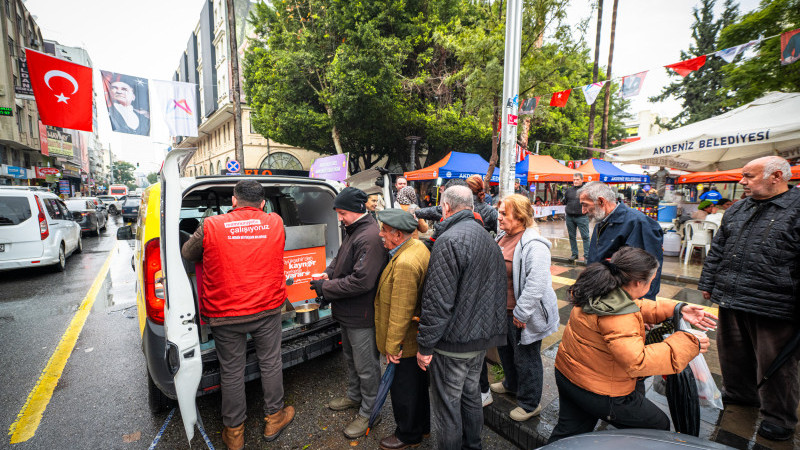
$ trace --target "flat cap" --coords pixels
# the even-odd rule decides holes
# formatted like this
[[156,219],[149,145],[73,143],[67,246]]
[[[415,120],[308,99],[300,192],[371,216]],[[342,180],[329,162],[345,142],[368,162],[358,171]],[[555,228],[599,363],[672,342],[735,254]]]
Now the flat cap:
[[379,221],[395,229],[397,229],[406,233],[411,233],[417,229],[418,225],[418,221],[412,214],[400,209],[385,209],[387,210],[378,211],[377,216]]
[[708,200],[704,200],[698,204],[698,210],[704,210],[704,209],[714,205],[714,204],[712,201]]
[[367,202],[368,198],[366,193],[359,189],[351,187],[345,187],[336,197],[334,201],[334,209],[342,209],[348,211],[359,213],[363,213],[366,212],[366,208],[365,203]]

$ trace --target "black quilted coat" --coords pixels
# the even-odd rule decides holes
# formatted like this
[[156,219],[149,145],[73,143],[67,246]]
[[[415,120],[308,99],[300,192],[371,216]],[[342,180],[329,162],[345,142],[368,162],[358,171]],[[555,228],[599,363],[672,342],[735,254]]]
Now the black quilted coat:
[[750,198],[737,202],[725,212],[721,226],[714,239],[697,288],[712,293],[712,301],[723,307],[778,319],[797,321],[800,317],[797,304],[800,299],[800,189],[793,188],[781,196],[765,201],[756,201]]
[[464,210],[458,212],[437,225],[440,235],[433,246],[422,295],[422,307],[418,338],[419,352],[430,356],[434,348],[450,352],[460,353],[483,350],[506,343],[506,269],[501,251],[490,235],[475,221],[472,211]]
[[[496,209],[489,205],[479,200],[474,194],[473,197],[474,211],[480,215],[483,222],[483,226],[487,231],[498,233],[497,222],[498,213]],[[414,214],[418,218],[438,222],[442,217],[442,210],[441,206],[430,206],[432,207],[423,208],[416,210]]]

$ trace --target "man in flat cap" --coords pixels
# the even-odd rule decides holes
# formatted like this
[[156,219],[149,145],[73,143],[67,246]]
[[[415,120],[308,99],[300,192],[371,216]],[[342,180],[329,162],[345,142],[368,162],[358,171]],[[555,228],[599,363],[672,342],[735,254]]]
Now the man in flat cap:
[[380,235],[391,258],[381,275],[375,300],[375,326],[377,347],[381,354],[386,355],[387,363],[396,364],[394,381],[390,389],[396,426],[395,432],[379,441],[381,449],[401,449],[419,445],[424,435],[430,432],[430,413],[427,375],[417,364],[416,355],[418,350],[416,338],[421,307],[420,303],[422,288],[428,266],[430,254],[424,243],[412,237],[419,223],[411,213],[398,209],[389,209],[377,212],[381,227]]
[[334,208],[344,227],[345,235],[337,254],[325,271],[321,280],[311,280],[311,286],[324,301],[332,303],[332,318],[340,324],[343,350],[347,366],[348,389],[346,396],[333,399],[327,406],[336,411],[352,408],[360,408],[356,418],[343,430],[346,436],[353,439],[365,434],[381,377],[378,351],[376,346],[374,302],[378,279],[386,263],[388,256],[382,245],[377,222],[366,210],[367,195],[357,188],[347,187],[338,194],[334,201]]

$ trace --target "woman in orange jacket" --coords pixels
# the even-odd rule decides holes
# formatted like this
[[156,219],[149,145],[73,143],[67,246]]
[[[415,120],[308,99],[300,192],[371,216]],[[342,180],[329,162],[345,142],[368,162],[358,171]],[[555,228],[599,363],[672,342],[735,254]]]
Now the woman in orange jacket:
[[558,423],[550,437],[550,443],[571,435],[592,432],[599,418],[619,428],[645,428],[669,430],[670,422],[666,414],[644,396],[643,377],[679,373],[696,356],[707,351],[710,340],[682,331],[676,332],[660,343],[645,345],[645,323],[655,324],[672,317],[675,310],[680,309],[685,320],[703,330],[714,327],[716,317],[704,311],[701,306],[682,304],[676,306],[673,302],[640,300],[648,291],[658,268],[658,261],[645,250],[624,246],[607,261],[590,264],[568,291],[573,306],[556,358],[555,371],[560,406]]

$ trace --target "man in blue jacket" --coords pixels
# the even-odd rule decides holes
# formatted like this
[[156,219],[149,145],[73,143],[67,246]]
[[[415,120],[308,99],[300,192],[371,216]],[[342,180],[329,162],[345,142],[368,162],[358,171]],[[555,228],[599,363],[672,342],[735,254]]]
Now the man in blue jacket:
[[614,192],[608,185],[598,181],[594,181],[587,184],[578,191],[583,213],[597,221],[590,242],[588,264],[608,259],[618,250],[624,246],[640,248],[654,255],[660,264],[650,289],[644,297],[655,300],[660,288],[660,277],[663,264],[663,231],[656,221],[646,216],[641,212],[630,208],[623,204],[617,202]]

